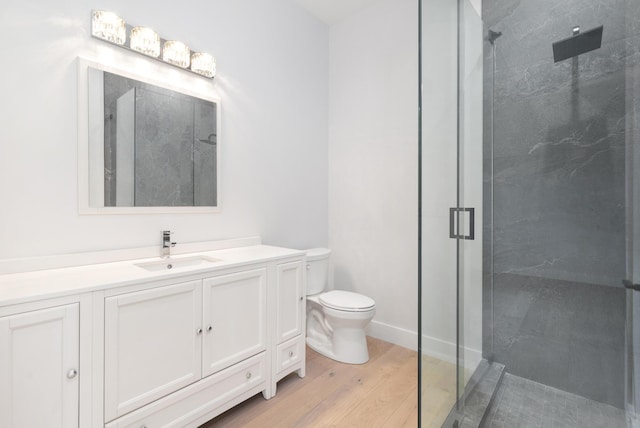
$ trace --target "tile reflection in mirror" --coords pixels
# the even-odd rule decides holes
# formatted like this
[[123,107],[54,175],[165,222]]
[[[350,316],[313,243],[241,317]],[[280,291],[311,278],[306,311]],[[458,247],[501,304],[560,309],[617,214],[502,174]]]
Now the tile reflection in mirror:
[[[102,141],[90,141],[94,152],[101,151],[103,175],[103,198],[91,196],[92,206],[117,207],[217,207],[218,200],[217,102],[196,97],[113,73],[89,68],[90,100],[89,128],[94,130],[102,120],[104,129]],[[89,171],[95,182],[98,178],[96,171]],[[94,161],[91,166],[95,169],[100,168]]]

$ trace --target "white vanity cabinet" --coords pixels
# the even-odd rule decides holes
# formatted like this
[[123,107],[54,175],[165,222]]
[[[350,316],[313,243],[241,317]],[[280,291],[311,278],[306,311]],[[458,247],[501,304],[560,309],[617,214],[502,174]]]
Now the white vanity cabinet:
[[121,428],[196,427],[260,392],[267,400],[275,394],[277,381],[295,370],[300,377],[305,376],[305,254],[299,251],[256,244],[202,252],[202,257],[219,262],[201,267],[189,265],[169,271],[144,270],[149,260],[136,260],[0,276],[0,427]]
[[[258,266],[187,282],[157,287],[105,298],[105,385],[105,422],[115,421],[109,427],[142,426],[164,426],[166,420],[181,420],[185,416],[179,411],[193,402],[210,411],[249,390],[262,387],[266,392],[267,386],[266,359],[264,355],[267,345],[267,266]],[[203,402],[196,392],[202,388],[215,395]],[[164,397],[163,406],[142,407]],[[233,365],[255,357],[250,364],[240,364],[240,369]],[[189,385],[194,387],[175,395],[171,394]],[[220,404],[215,398],[226,397]],[[153,424],[155,420],[164,422]]]
[[297,370],[299,377],[305,377],[305,346],[306,296],[305,281],[306,274],[304,261],[299,259],[276,264],[276,279],[275,283],[276,293],[276,304],[275,353],[272,384],[272,391],[275,395],[276,383],[285,376]]
[[105,420],[110,421],[200,379],[201,375],[202,322],[201,281],[198,280],[129,293],[106,298],[104,314],[105,325],[104,362]]
[[62,428],[79,427],[79,305],[75,303],[66,305],[0,317],[0,427],[23,428],[41,427]]
[[203,376],[207,376],[258,353],[266,350],[267,308],[266,302],[267,268],[259,268],[203,279],[204,324],[205,328],[203,352]]

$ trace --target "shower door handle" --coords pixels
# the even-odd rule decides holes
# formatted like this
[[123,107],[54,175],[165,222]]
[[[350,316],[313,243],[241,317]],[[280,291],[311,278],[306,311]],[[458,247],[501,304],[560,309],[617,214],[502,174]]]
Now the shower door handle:
[[[450,223],[449,227],[450,231],[450,238],[454,239],[475,240],[475,208],[450,208],[450,213],[449,217]],[[469,230],[469,235],[461,235],[457,229],[457,225],[462,224],[460,221],[460,216],[461,212],[463,216],[463,220],[467,218],[469,219],[469,227],[466,229]],[[470,214],[467,216],[463,214],[468,212]]]
[[626,289],[630,289],[636,291],[640,291],[640,284],[635,284],[628,280],[623,280],[622,282],[624,286]]

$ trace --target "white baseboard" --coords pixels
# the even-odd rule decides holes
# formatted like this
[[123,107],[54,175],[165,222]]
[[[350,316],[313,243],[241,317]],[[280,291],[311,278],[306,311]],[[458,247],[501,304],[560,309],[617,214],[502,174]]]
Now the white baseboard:
[[369,325],[367,329],[367,334],[372,337],[386,341],[412,350],[417,351],[417,332],[408,330],[400,327],[394,326],[374,320]]
[[[455,364],[456,362],[456,345],[450,342],[441,340],[430,336],[423,335],[422,346],[422,354]],[[464,348],[464,364],[466,368],[473,370],[476,368],[482,359],[482,355],[481,351],[469,348]]]
[[[373,320],[367,328],[367,334],[372,337],[386,341],[412,350],[417,351],[417,332]],[[423,354],[445,361],[456,364],[456,345],[452,343],[428,336],[423,336],[422,350]],[[472,370],[475,370],[482,358],[481,351],[469,348],[464,348],[464,355],[465,367]]]

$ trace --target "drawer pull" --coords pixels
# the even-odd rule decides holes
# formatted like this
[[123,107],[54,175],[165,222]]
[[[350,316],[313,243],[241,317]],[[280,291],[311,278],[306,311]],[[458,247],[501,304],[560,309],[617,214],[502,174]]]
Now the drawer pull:
[[290,358],[294,356],[294,352],[292,350],[291,352],[290,350],[289,355]]
[[246,373],[246,379],[250,379],[252,375],[252,374],[250,371]]
[[301,301],[303,301],[303,296],[302,296],[298,299]]

